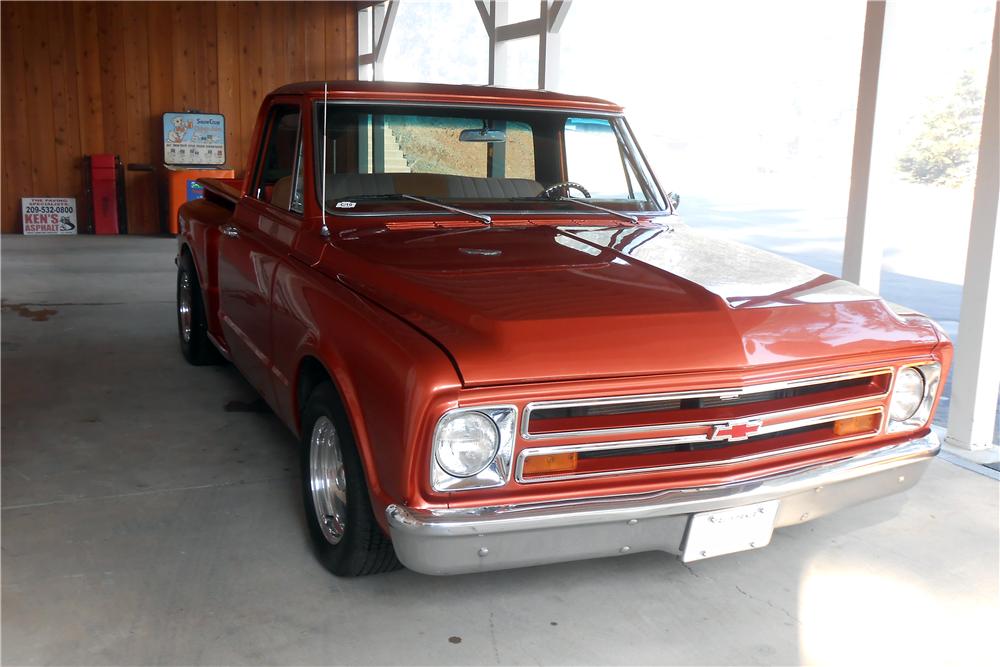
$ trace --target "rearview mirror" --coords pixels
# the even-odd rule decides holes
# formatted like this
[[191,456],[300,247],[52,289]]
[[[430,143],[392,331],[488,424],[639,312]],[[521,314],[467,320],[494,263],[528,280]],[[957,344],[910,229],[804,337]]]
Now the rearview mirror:
[[480,129],[467,129],[460,132],[459,140],[463,142],[481,142],[502,143],[506,141],[506,132],[499,130],[493,130],[482,128]]

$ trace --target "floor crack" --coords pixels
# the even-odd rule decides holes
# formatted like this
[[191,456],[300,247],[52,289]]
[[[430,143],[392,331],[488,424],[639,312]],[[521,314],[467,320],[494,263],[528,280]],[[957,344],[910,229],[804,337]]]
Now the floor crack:
[[734,584],[736,589],[744,596],[749,599],[766,604],[768,606],[782,613],[796,624],[799,626],[800,622],[798,618],[782,607],[781,607],[766,599],[760,598],[749,593],[742,588],[738,584]]

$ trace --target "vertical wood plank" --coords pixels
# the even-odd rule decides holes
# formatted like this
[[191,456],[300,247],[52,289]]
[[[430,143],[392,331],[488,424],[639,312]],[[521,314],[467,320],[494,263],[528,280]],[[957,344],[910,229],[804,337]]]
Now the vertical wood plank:
[[3,31],[0,40],[0,56],[6,66],[0,81],[0,95],[2,99],[2,129],[2,158],[3,188],[2,229],[4,233],[20,232],[20,198],[31,193],[31,152],[26,128],[30,127],[28,120],[27,85],[23,36],[27,19],[26,5],[18,3],[1,3],[0,8]]
[[326,30],[326,77],[331,80],[353,80],[357,78],[357,15],[354,3],[324,2]]
[[241,142],[243,136],[250,131],[243,128],[240,111],[240,89],[239,66],[240,52],[238,18],[239,10],[236,3],[224,2],[217,5],[217,58],[218,104],[219,112],[225,116],[227,164],[234,166],[238,171],[242,171],[242,161],[244,157]]
[[240,138],[239,155],[236,164],[245,169],[247,160],[247,151],[256,120],[259,107],[264,91],[262,56],[262,45],[260,21],[261,8],[259,2],[240,4],[238,23],[241,52],[239,61],[240,73],[240,109],[242,134]]
[[103,113],[97,8],[95,2],[72,3],[73,13],[77,100],[80,129],[80,142],[82,156],[102,152],[104,148]]
[[304,45],[303,2],[290,2],[285,5],[285,13],[284,30],[286,37],[286,66],[283,80],[280,85],[305,80],[305,60],[303,50]]
[[100,46],[101,80],[103,107],[104,152],[126,156],[128,143],[124,56],[122,45],[124,37],[123,6],[119,3],[100,3],[97,8]]
[[285,69],[287,58],[285,21],[286,9],[286,3],[274,2],[264,2],[256,5],[260,10],[260,32],[262,39],[262,94],[266,94],[286,81]]
[[25,31],[24,53],[27,82],[27,100],[30,123],[27,129],[31,151],[31,180],[32,194],[39,196],[54,196],[58,186],[55,145],[51,135],[54,123],[53,103],[53,91],[51,83],[51,70],[47,53],[52,43],[52,36],[48,24],[49,7],[42,3],[32,3],[27,6],[29,19]]
[[[125,30],[123,51],[125,56],[127,131],[128,140],[127,152],[123,159],[124,163],[153,163],[153,158],[151,134],[154,128],[150,120],[149,45],[147,17],[148,9],[139,3],[125,3],[124,8],[124,20]],[[125,174],[129,233],[156,234],[160,228],[157,211],[157,191],[154,173],[127,170]]]
[[150,88],[151,140],[151,150],[152,160],[158,164],[162,164],[162,113],[176,110],[173,93],[173,28],[172,19],[173,5],[165,2],[156,2],[147,4],[147,34],[151,36],[148,42],[149,61],[148,66]]
[[[162,169],[163,159],[162,138],[162,114],[176,109],[173,98],[173,54],[174,50],[173,5],[166,2],[153,2],[145,5],[147,9],[147,25],[149,62],[148,67],[150,88],[149,95],[150,117],[150,161],[156,165],[158,169]],[[160,185],[163,176],[158,174],[156,188],[157,197],[156,210],[157,229],[163,230],[166,222],[166,207],[164,194]]]
[[218,83],[217,16],[217,2],[197,3],[195,13],[197,24],[194,29],[196,43],[194,64],[197,108],[208,113],[215,113],[218,109]]
[[303,7],[304,17],[303,21],[304,27],[304,52],[305,68],[304,79],[313,81],[325,79],[325,27],[324,16],[325,12],[324,3],[320,2],[306,2]]
[[72,21],[73,7],[67,2],[52,3],[51,9],[57,19],[48,23],[52,41],[49,56],[50,73],[53,96],[53,119],[52,138],[55,146],[56,168],[56,181],[54,193],[58,196],[75,196],[82,186],[80,155],[80,132],[79,111],[76,99],[75,39]]

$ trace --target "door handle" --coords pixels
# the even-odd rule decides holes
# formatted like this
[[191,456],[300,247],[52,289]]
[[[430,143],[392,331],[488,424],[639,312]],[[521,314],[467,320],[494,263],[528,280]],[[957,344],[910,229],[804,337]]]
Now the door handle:
[[221,227],[221,232],[226,236],[232,238],[239,238],[239,232],[238,228],[230,224],[226,224]]

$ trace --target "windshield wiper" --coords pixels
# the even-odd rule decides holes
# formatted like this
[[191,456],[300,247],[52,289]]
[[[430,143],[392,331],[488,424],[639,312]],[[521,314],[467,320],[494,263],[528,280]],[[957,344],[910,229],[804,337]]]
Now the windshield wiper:
[[338,205],[342,202],[353,203],[354,201],[369,200],[392,200],[405,199],[415,201],[433,206],[438,208],[470,217],[481,221],[487,225],[492,225],[492,220],[490,216],[447,205],[440,201],[418,197],[413,195],[392,193],[393,194],[364,194],[345,197],[335,200],[334,208],[342,208]]
[[573,198],[567,197],[560,197],[551,201],[561,201],[570,202],[575,204],[614,215],[630,221],[634,224],[638,224],[638,217],[622,212],[600,206]]
[[487,225],[491,225],[492,221],[491,217],[487,215],[477,213],[448,205],[438,201],[418,197],[406,194],[400,194],[399,197],[427,204],[452,212],[464,215],[481,221]]

